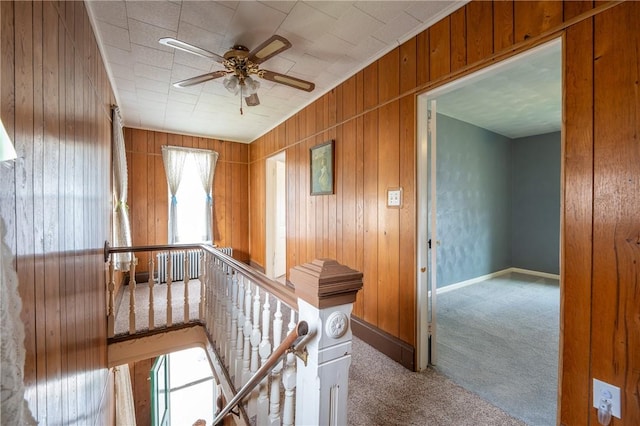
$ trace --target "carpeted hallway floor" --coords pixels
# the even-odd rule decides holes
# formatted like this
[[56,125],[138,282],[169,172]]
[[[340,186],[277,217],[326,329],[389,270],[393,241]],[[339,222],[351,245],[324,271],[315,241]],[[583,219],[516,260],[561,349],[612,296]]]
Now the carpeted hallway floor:
[[490,426],[521,426],[526,424],[510,416],[500,409],[483,400],[475,394],[466,390],[432,369],[419,373],[409,371],[354,336],[353,342],[352,361],[350,370],[348,414],[348,422],[349,426],[406,425],[435,426]]

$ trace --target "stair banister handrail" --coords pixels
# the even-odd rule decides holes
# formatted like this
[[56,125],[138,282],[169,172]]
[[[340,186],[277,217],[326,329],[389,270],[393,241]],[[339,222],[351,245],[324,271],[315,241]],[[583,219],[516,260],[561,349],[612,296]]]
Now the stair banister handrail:
[[288,353],[292,351],[300,350],[300,340],[309,334],[309,327],[306,321],[299,321],[296,326],[286,337],[282,342],[272,353],[257,371],[227,404],[224,408],[221,409],[213,421],[212,425],[218,425],[228,413],[248,395],[271,371],[276,364]]
[[275,283],[260,272],[224,253],[211,245],[202,243],[194,244],[153,245],[122,247],[112,247],[105,240],[104,253],[105,262],[107,262],[111,253],[141,252],[150,251],[154,251],[188,249],[202,249],[220,258],[237,270],[252,281],[265,289],[292,309],[297,310],[297,299],[293,290],[285,285]]

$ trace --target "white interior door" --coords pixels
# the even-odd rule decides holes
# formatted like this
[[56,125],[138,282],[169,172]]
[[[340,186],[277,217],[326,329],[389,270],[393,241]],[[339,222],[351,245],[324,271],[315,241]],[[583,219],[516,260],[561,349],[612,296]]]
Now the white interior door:
[[417,349],[418,369],[423,370],[430,364],[435,364],[437,355],[436,348],[436,297],[437,263],[436,258],[437,254],[436,213],[436,101],[426,94],[418,97],[418,141],[417,150],[418,166],[417,170],[418,210],[418,247],[417,251],[418,317],[418,336]]

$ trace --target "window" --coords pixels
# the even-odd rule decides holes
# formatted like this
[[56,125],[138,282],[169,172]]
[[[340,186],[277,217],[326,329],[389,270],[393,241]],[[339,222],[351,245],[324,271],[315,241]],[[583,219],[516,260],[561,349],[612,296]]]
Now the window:
[[177,228],[176,243],[195,243],[206,242],[211,234],[206,232],[207,227],[205,213],[207,206],[207,194],[205,193],[202,185],[194,155],[189,155],[185,158],[182,178],[176,195],[177,201]]
[[218,154],[214,151],[170,146],[162,146],[163,161],[167,179],[169,193],[168,238],[168,244],[213,242],[212,223],[212,195],[213,181]]

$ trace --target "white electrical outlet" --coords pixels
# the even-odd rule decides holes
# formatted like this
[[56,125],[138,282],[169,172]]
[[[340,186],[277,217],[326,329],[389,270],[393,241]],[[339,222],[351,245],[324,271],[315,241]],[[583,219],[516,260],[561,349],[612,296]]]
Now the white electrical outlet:
[[402,202],[402,189],[400,188],[389,188],[387,191],[388,198],[387,199],[387,206],[390,207],[400,207]]
[[620,388],[594,378],[593,381],[593,406],[598,409],[602,400],[608,401],[611,405],[611,414],[615,417],[619,419],[621,418],[621,405]]

